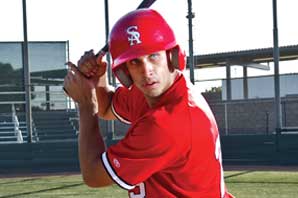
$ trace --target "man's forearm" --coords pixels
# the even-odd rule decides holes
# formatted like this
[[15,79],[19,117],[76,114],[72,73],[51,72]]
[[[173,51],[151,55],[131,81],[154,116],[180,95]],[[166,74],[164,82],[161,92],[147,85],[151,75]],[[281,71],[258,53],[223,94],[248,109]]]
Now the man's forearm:
[[98,165],[100,162],[100,158],[101,154],[105,151],[105,144],[100,132],[98,118],[95,112],[94,113],[92,107],[84,107],[80,106],[80,122],[79,145],[79,156],[80,166],[84,181],[92,181],[94,176],[98,171]]
[[98,115],[101,119],[108,120],[115,120],[116,118],[112,112],[111,108],[113,93],[114,95],[114,91],[112,88],[108,87],[97,87],[96,90],[96,92],[98,100]]
[[101,77],[100,77],[99,81],[96,87],[96,93],[98,100],[98,117],[105,120],[115,120],[116,118],[112,112],[111,109],[112,98],[114,93],[114,87],[110,86],[108,82],[107,73],[107,72]]

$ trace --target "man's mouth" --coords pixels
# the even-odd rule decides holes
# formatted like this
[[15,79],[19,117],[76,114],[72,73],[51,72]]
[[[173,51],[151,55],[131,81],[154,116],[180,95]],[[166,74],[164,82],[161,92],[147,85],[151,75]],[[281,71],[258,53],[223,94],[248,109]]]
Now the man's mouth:
[[157,82],[153,81],[155,82],[145,82],[143,85],[144,88],[154,88],[157,84]]

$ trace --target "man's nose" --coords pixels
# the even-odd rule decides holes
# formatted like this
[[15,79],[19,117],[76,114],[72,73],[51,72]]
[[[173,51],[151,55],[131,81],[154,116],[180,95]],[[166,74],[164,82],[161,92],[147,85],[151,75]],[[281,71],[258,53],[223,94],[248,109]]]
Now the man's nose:
[[153,67],[152,63],[148,62],[144,62],[142,65],[142,71],[145,76],[151,76],[153,73]]

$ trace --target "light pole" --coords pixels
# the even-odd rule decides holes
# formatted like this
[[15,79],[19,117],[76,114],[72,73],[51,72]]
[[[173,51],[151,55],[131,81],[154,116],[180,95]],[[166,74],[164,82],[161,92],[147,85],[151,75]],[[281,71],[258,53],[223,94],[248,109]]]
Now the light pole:
[[25,98],[26,104],[25,108],[26,110],[26,119],[27,129],[28,143],[31,143],[32,141],[32,119],[31,100],[31,88],[30,71],[28,57],[28,48],[27,29],[27,23],[26,4],[26,0],[23,0],[22,3],[23,3],[22,8],[23,6],[23,30],[24,38],[22,52],[22,57],[24,73],[25,94]]
[[190,75],[190,79],[193,85],[194,83],[195,85],[194,74],[194,65],[193,48],[193,41],[192,24],[192,20],[195,16],[193,12],[192,11],[192,1],[190,0],[188,0],[188,15],[186,16],[188,19],[189,38],[189,63]]
[[280,86],[279,67],[279,58],[280,52],[279,54],[278,36],[277,17],[277,0],[273,0],[273,34],[274,48],[273,52],[274,58],[274,77],[275,97],[275,107],[276,127],[276,150],[279,151],[279,136],[281,132],[282,125],[281,120],[281,107],[280,90]]

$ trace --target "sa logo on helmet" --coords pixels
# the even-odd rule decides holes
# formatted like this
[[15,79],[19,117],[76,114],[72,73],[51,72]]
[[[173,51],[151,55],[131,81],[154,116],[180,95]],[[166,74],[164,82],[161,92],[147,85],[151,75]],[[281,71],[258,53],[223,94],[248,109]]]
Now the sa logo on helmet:
[[137,44],[140,44],[141,42],[140,37],[140,33],[136,30],[139,28],[136,26],[132,26],[128,27],[126,31],[129,36],[128,39],[129,43],[130,41],[130,46]]

